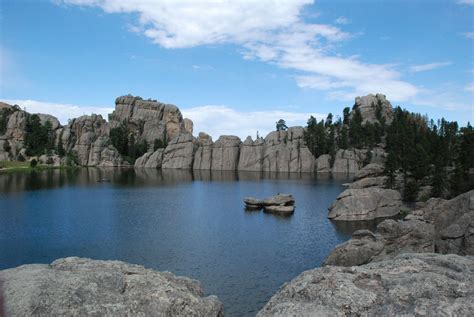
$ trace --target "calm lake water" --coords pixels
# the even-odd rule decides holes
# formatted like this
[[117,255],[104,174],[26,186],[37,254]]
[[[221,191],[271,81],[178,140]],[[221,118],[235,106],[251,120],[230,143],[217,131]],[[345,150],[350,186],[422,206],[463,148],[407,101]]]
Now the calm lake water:
[[[91,169],[55,170],[27,173],[0,174],[0,270],[28,263],[49,263],[58,258],[70,256],[88,257],[98,259],[115,259],[143,265],[150,268],[168,271],[200,280],[207,294],[216,294],[224,304],[227,316],[254,315],[282,285],[302,272],[319,266],[333,247],[349,238],[353,227],[334,224],[327,219],[327,208],[343,189],[347,178],[335,179],[304,174],[273,174],[169,170]],[[292,193],[296,200],[295,215],[285,218],[257,211],[245,212],[242,200],[245,196],[265,197],[278,193]],[[111,182],[99,183],[98,178],[109,178]]]

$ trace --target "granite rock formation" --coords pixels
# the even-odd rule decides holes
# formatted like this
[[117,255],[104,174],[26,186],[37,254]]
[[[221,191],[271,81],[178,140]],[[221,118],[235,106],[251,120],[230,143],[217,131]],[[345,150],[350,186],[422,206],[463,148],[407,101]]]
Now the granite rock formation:
[[49,265],[43,264],[31,264],[0,271],[0,279],[3,283],[3,290],[5,311],[8,316],[143,316],[223,316],[223,306],[215,296],[204,297],[198,281],[183,277],[179,277],[167,272],[159,272],[139,266],[117,261],[101,261],[74,257],[56,260]]
[[474,257],[470,256],[463,257],[456,255],[444,255],[427,253],[423,254],[410,253],[401,255],[389,260],[370,263],[362,266],[346,267],[329,266],[315,269],[304,272],[294,279],[283,286],[256,316],[402,316],[416,316],[420,315],[433,316],[470,316],[474,310]]
[[355,221],[370,220],[378,218],[390,217],[399,214],[402,203],[401,196],[399,192],[395,190],[375,187],[367,187],[369,188],[353,189],[347,189],[340,194],[334,203],[330,206],[328,218],[335,220],[350,221]]

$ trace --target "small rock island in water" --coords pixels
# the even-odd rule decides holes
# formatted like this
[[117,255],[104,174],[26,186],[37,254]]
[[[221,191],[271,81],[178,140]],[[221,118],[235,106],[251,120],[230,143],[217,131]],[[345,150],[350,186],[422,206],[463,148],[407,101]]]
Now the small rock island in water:
[[284,216],[289,216],[293,214],[295,209],[295,200],[291,194],[278,194],[278,195],[266,198],[262,200],[251,197],[244,198],[244,201],[246,210],[259,210],[263,209],[266,213],[272,213]]

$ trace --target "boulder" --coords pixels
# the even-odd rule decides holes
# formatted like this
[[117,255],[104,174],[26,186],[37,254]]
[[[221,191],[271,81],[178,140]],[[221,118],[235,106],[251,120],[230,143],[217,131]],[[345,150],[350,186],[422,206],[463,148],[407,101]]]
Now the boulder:
[[181,169],[190,169],[193,167],[193,163],[194,153],[197,146],[197,143],[191,134],[187,133],[182,133],[170,141],[164,151],[163,156],[162,168]]
[[204,296],[198,281],[184,277],[180,277],[168,272],[159,272],[139,266],[118,261],[103,261],[72,257],[57,260],[50,264],[30,264],[6,270],[0,271],[0,279],[3,283],[4,307],[7,316],[13,316],[132,316],[223,316],[223,306],[215,296]]
[[355,266],[365,264],[370,262],[378,255],[382,252],[384,245],[384,241],[382,237],[373,233],[369,230],[363,229],[354,232],[351,239],[335,247],[334,249],[325,260],[324,265],[351,266]]
[[417,220],[401,221],[396,221],[388,218],[377,226],[375,233],[365,230],[355,231],[351,239],[337,246],[329,255],[325,261],[325,265],[350,266],[360,265],[374,261],[386,260],[402,253],[429,253],[434,252],[434,226],[426,222]]
[[254,210],[258,210],[263,208],[264,204],[263,200],[258,199],[251,197],[247,197],[245,198],[244,199],[245,207],[248,209]]
[[358,180],[369,177],[375,177],[383,175],[384,170],[384,166],[382,164],[376,163],[371,163],[358,170],[354,176],[354,180]]
[[211,170],[236,170],[238,165],[239,153],[241,141],[239,137],[235,136],[220,136],[218,140],[214,143],[212,147],[212,151]]
[[347,189],[340,194],[334,203],[330,206],[328,218],[335,220],[352,221],[370,220],[378,218],[389,217],[399,214],[402,203],[401,196],[398,191],[390,189],[384,189],[376,187],[368,187],[370,188],[354,189]]
[[369,177],[360,179],[351,183],[349,183],[348,188],[351,189],[358,189],[370,187],[378,187],[383,188],[388,177],[384,176],[379,176],[377,177]]
[[265,206],[282,205],[286,205],[286,206],[290,205],[294,205],[295,200],[293,196],[290,194],[278,194],[278,195],[267,198],[263,200],[263,205]]
[[273,205],[269,206],[265,206],[264,208],[264,212],[269,213],[277,214],[283,216],[289,216],[293,214],[295,209],[295,206],[291,205],[288,206],[284,205]]
[[474,189],[450,200],[446,200],[438,198],[432,198],[428,200],[426,206],[419,212],[426,221],[433,223],[435,230],[435,244],[436,252],[443,253],[454,253],[462,255],[474,255]]
[[389,260],[369,263],[361,266],[347,267],[328,266],[307,271],[285,284],[281,288],[259,312],[256,316],[416,316],[470,316],[474,310],[474,256],[443,255],[427,253],[423,254],[410,253],[401,255]]

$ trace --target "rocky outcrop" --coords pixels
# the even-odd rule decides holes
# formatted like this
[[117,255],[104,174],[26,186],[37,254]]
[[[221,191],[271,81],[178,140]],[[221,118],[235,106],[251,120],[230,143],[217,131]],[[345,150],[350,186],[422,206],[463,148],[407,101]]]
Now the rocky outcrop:
[[350,189],[358,189],[370,187],[378,187],[383,188],[386,182],[387,178],[386,176],[380,176],[376,177],[371,177],[363,178],[359,180],[353,182],[348,185],[349,190]]
[[445,200],[438,198],[431,198],[422,209],[414,212],[414,214],[433,224],[435,232],[435,244],[436,252],[443,253],[454,253],[462,255],[474,255],[474,189],[449,200]]
[[426,222],[418,220],[400,221],[390,219],[384,221],[378,225],[374,234],[368,230],[359,230],[354,233],[351,239],[337,246],[328,256],[325,261],[325,265],[350,266],[360,265],[375,261],[384,260],[395,256],[402,253],[427,253],[434,252],[434,229],[432,225]]
[[357,172],[361,168],[366,155],[364,151],[355,149],[356,150],[338,150],[336,153],[331,171],[332,173],[347,174],[352,174]]
[[159,272],[139,266],[117,261],[101,261],[82,258],[63,258],[55,261],[49,265],[43,264],[30,264],[11,269],[0,271],[0,279],[3,283],[4,308],[7,316],[93,316],[223,316],[223,306],[215,296],[204,297],[198,281],[183,277],[179,277],[167,272]]
[[240,150],[240,154],[238,166],[238,170],[245,171],[263,171],[263,164],[265,149],[265,142],[263,138],[259,138],[254,141],[252,139],[249,135],[242,144]]
[[146,153],[141,157],[136,160],[134,166],[136,168],[151,168],[155,169],[163,167],[162,166],[162,164],[164,149],[157,149],[156,151],[152,152],[148,152]]
[[211,170],[236,170],[238,165],[239,153],[241,141],[237,136],[220,136],[218,140],[213,144],[212,151]]
[[52,115],[39,113],[37,114],[40,119],[41,124],[43,125],[47,122],[49,121],[51,125],[53,131],[56,130],[61,127],[61,125],[58,119]]
[[[380,112],[380,117],[384,119],[386,124],[390,124],[393,119],[393,109],[390,103],[383,94],[371,94],[364,96],[355,98],[355,102],[354,109],[358,108],[360,110],[363,124],[368,122],[372,123],[382,123],[378,120],[377,113],[377,107]],[[350,113],[353,115],[354,110]]]
[[191,169],[193,166],[193,160],[195,151],[197,147],[197,143],[191,134],[187,133],[181,133],[176,137],[169,142],[168,145],[164,151],[163,156],[162,168],[179,169]]
[[77,155],[79,165],[86,166],[118,166],[127,165],[119,153],[112,145],[109,138],[109,126],[102,116],[93,114],[89,116],[83,116],[71,120],[70,124],[58,130],[58,142],[63,142],[63,147],[68,151],[74,151]]
[[259,210],[263,208],[265,213],[271,213],[280,215],[285,216],[289,216],[293,214],[295,209],[294,205],[295,201],[294,197],[290,194],[278,194],[278,195],[266,198],[262,200],[251,197],[244,198],[244,201],[246,210]]
[[193,169],[198,170],[211,170],[212,152],[212,147],[213,143],[212,141],[212,137],[207,134],[203,132],[200,132],[197,140],[198,146],[197,150],[196,150],[194,158]]
[[314,171],[316,164],[314,157],[309,150],[304,144],[303,135],[305,130],[301,127],[292,127],[285,131],[274,131],[267,135],[264,140],[265,144],[263,159],[262,170],[270,172],[310,172]]
[[375,177],[383,175],[384,171],[384,167],[382,164],[376,163],[370,163],[358,171],[354,176],[354,180],[358,180],[369,177]]
[[339,195],[334,203],[330,206],[328,218],[335,220],[352,221],[372,220],[378,218],[390,217],[399,214],[402,205],[401,196],[398,191],[390,189],[384,189],[376,187],[368,187],[370,188],[354,189],[347,189]]
[[135,134],[137,141],[147,140],[148,144],[153,144],[155,140],[173,139],[181,133],[186,133],[185,124],[181,112],[175,105],[161,103],[154,100],[144,100],[139,97],[129,95],[118,97],[115,102],[116,106],[112,114],[109,115],[109,122],[112,129],[121,125],[125,126],[129,132]]
[[285,285],[277,292],[257,315],[261,317],[266,316],[413,316],[421,315],[432,316],[466,316],[471,315],[474,308],[474,258],[455,255],[423,254],[411,254],[400,255],[390,260],[370,263],[362,266],[348,267],[338,267],[330,266],[306,271]]
[[193,127],[194,125],[192,120],[187,118],[184,118],[184,127],[186,132],[192,135],[193,133]]

